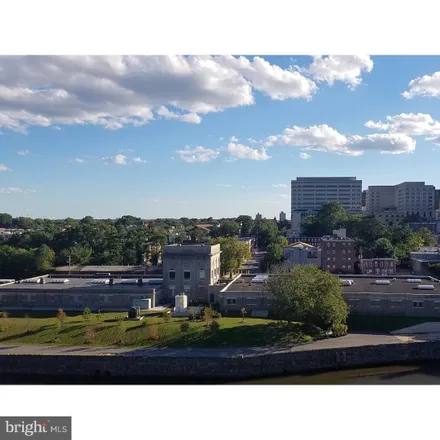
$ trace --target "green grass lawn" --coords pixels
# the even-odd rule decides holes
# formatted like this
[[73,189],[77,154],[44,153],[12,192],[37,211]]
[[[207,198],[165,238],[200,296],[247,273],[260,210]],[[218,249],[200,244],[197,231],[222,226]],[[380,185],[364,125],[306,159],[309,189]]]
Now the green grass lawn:
[[[313,338],[306,333],[302,324],[280,325],[274,320],[266,319],[246,318],[244,324],[241,318],[222,318],[218,320],[220,327],[214,334],[208,329],[205,322],[191,322],[184,318],[173,318],[167,323],[161,315],[146,315],[142,321],[118,321],[118,317],[125,316],[120,313],[103,313],[100,323],[93,314],[90,320],[85,322],[81,314],[68,314],[66,322],[60,327],[55,313],[41,312],[32,312],[29,318],[23,318],[24,313],[10,314],[7,322],[0,318],[0,344],[35,345],[88,346],[161,347],[195,347],[199,348],[208,347],[244,347],[289,344],[309,341]],[[182,334],[180,327],[182,322],[188,322],[190,326],[188,334]],[[151,335],[154,321],[159,335],[159,340],[152,340]],[[92,333],[92,341],[86,342],[87,333]]]

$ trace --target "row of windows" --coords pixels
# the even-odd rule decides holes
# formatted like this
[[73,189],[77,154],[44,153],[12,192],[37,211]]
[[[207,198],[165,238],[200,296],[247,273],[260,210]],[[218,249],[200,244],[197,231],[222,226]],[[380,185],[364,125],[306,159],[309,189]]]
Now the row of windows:
[[[402,300],[391,300],[390,303],[390,307],[392,308],[396,308],[403,307],[404,305],[404,301]],[[424,302],[419,300],[413,300],[412,303],[412,308],[424,308]],[[379,299],[377,300],[370,300],[368,305],[370,306],[368,307],[381,307],[381,301],[383,301]],[[359,307],[359,299],[355,298],[350,298],[349,301],[351,306]],[[440,309],[440,301],[434,301],[434,308],[436,309]]]

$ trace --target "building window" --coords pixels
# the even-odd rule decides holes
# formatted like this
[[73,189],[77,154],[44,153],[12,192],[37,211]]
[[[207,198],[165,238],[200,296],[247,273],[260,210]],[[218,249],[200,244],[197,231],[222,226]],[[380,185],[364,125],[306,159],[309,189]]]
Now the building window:
[[237,302],[236,298],[228,298],[227,301],[227,305],[236,305],[237,303]]
[[169,279],[171,280],[175,280],[175,270],[170,270],[169,273]]
[[413,308],[423,308],[423,301],[413,301]]
[[205,280],[205,271],[204,269],[200,269],[199,274],[199,279],[201,280]]
[[191,272],[187,270],[185,270],[184,273],[184,280],[190,280],[191,276]]
[[381,300],[370,300],[369,306],[372,307],[378,307],[382,306],[380,304]]

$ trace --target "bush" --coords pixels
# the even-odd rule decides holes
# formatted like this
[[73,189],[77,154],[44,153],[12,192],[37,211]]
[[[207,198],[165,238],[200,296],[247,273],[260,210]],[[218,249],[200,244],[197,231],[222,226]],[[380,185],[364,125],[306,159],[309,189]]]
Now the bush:
[[92,344],[95,340],[96,336],[95,329],[94,331],[93,327],[88,327],[86,330],[85,337],[85,341],[84,339],[85,344]]
[[102,322],[103,318],[101,313],[99,309],[96,315],[96,320],[100,323]]
[[160,336],[158,326],[156,320],[154,320],[150,326],[149,329],[148,335],[148,339],[151,341],[156,341],[160,339]]
[[56,316],[60,327],[62,327],[66,321],[67,317],[64,311],[60,308],[57,311],[57,312]]
[[348,326],[345,324],[336,324],[331,327],[332,336],[334,337],[338,337],[345,336],[348,332]]
[[220,327],[220,325],[217,320],[213,319],[208,325],[210,331],[214,333],[218,331]]
[[144,317],[145,318],[141,321],[141,325],[145,327],[148,325],[148,322],[146,318]]
[[7,332],[11,327],[11,323],[9,319],[9,315],[7,311],[3,311],[1,314],[1,320],[0,331],[3,332]]
[[91,310],[87,307],[85,307],[82,314],[83,316],[84,321],[89,321],[91,316]]
[[194,316],[194,320],[198,320],[197,321],[202,319],[202,315],[200,313],[196,313]]
[[214,311],[213,314],[213,319],[221,319],[222,317],[221,313],[217,312],[219,311]]
[[171,320],[171,312],[168,310],[167,310],[163,312],[162,316],[165,322],[170,322]]
[[189,331],[190,327],[189,323],[187,322],[182,322],[180,326],[181,333],[185,334]]

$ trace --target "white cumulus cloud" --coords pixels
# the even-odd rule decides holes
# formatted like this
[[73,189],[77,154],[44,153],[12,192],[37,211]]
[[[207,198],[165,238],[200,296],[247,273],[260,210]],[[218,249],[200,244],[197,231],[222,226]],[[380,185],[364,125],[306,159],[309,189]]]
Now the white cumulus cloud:
[[417,96],[428,97],[440,97],[440,70],[432,75],[425,75],[411,80],[408,86],[409,90],[402,93],[402,96],[407,99],[413,98]]
[[300,159],[305,160],[310,159],[311,157],[311,155],[305,152],[301,152],[299,155]]
[[235,159],[248,160],[266,160],[270,159],[265,150],[266,149],[257,150],[245,145],[233,143],[229,143],[227,149],[230,156]]
[[77,163],[84,163],[85,161],[85,160],[80,158],[76,158],[75,161]]
[[184,162],[192,163],[197,162],[207,162],[217,158],[220,154],[217,150],[206,148],[202,146],[198,146],[194,148],[185,147],[185,149],[176,151],[176,152]]
[[147,163],[147,161],[139,157],[135,157],[134,159],[133,157],[133,162],[138,163]]
[[64,125],[98,125],[111,130],[116,130],[126,126],[142,126],[157,117],[175,119],[191,123],[200,123],[201,115],[237,107],[254,105],[256,90],[275,100],[292,99],[309,99],[318,90],[315,82],[297,70],[290,68],[284,69],[259,57],[250,58],[228,56],[2,56],[0,60],[0,128],[26,133],[29,127],[36,126],[60,128]]
[[374,129],[386,131],[393,134],[405,134],[409,136],[426,136],[440,134],[440,121],[434,120],[431,115],[420,113],[415,114],[413,113],[403,113],[395,116],[387,116],[386,122],[378,121],[379,122],[369,121],[365,122],[366,127]]
[[169,110],[166,106],[162,106],[155,112],[161,117],[167,119],[172,119],[179,120],[185,122],[197,124],[201,123],[202,119],[200,116],[195,113],[193,113],[179,114]]
[[0,193],[3,194],[24,194],[35,193],[36,191],[32,189],[25,189],[13,187],[10,187],[6,188],[0,188]]
[[257,56],[250,60],[244,57],[223,56],[219,58],[221,64],[230,68],[237,72],[249,81],[253,88],[275,100],[296,99],[310,99],[317,90],[316,84],[311,80],[298,71],[293,69],[283,69],[277,65],[273,65],[264,59]]
[[119,165],[126,165],[127,163],[127,157],[121,154],[116,155],[111,157],[106,157],[102,159],[106,164],[110,162]]
[[9,171],[11,170],[4,165],[5,164],[0,163],[0,171]]
[[322,125],[307,127],[301,127],[295,126],[285,129],[282,134],[275,136],[270,136],[266,142],[266,146],[282,145],[287,146],[301,147],[306,149],[333,153],[342,155],[357,156],[361,155],[366,151],[379,151],[382,153],[394,154],[409,153],[414,151],[416,144],[415,140],[408,136],[403,134],[374,134],[366,136],[359,136],[357,135],[348,137],[340,133],[327,125]]
[[346,83],[351,87],[354,88],[362,83],[362,74],[371,72],[374,66],[372,59],[368,56],[333,56],[317,56],[313,57],[313,61],[306,70],[312,77],[315,81],[322,82],[327,82],[329,85],[333,85],[335,81],[340,81]]
[[27,149],[25,150],[21,150],[16,153],[19,155],[20,155],[24,156],[29,154],[29,150]]
[[239,140],[236,136],[232,136],[229,138],[229,142],[235,142],[233,143],[239,142]]

